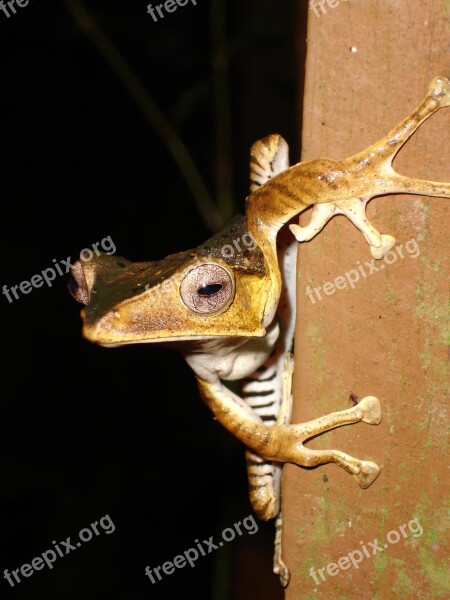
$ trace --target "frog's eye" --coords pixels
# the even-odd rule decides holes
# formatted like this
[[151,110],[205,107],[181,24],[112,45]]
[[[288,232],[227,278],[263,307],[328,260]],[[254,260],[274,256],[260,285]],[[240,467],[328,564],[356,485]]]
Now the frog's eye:
[[89,304],[89,297],[88,288],[85,276],[80,261],[76,261],[74,265],[70,268],[70,273],[67,277],[67,282],[69,291],[74,298],[79,302],[85,305]]
[[228,271],[218,265],[209,263],[198,266],[191,269],[184,278],[180,287],[180,292],[182,300],[187,307],[194,312],[207,315],[224,311],[230,304],[234,297],[234,281]]

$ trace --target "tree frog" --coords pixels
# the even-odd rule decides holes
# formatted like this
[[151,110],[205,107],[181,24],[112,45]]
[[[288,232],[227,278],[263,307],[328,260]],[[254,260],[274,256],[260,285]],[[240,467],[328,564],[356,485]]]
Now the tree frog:
[[[393,157],[424,120],[440,108],[450,105],[450,82],[442,76],[432,81],[427,95],[415,110],[379,141],[355,155],[340,161],[324,158],[289,166],[287,144],[280,135],[271,135],[255,143],[251,150],[250,173],[251,184],[244,217],[237,217],[222,231],[195,249],[171,255],[159,261],[134,263],[103,253],[88,262],[76,262],[72,269],[71,293],[86,306],[82,311],[84,338],[110,348],[124,344],[162,342],[180,350],[195,374],[201,396],[217,419],[246,446],[251,504],[261,519],[276,519],[274,569],[285,586],[289,580],[289,571],[281,556],[280,482],[282,465],[287,462],[307,467],[333,462],[351,474],[362,488],[369,487],[381,471],[375,463],[350,456],[338,450],[312,450],[303,445],[309,438],[339,426],[360,422],[375,425],[381,421],[380,403],[375,396],[365,397],[353,407],[326,415],[306,423],[290,424],[292,357],[290,353],[293,329],[296,270],[295,259],[297,242],[309,240],[319,232],[333,215],[342,214],[348,217],[363,234],[375,259],[382,259],[396,242],[392,236],[379,233],[366,217],[365,208],[371,198],[382,194],[405,193],[450,198],[450,183],[419,180],[398,175],[392,167]],[[310,223],[304,228],[295,223],[289,224],[288,239],[278,235],[282,227],[308,207],[312,207]],[[228,380],[242,380],[242,395],[237,395],[223,383]]]

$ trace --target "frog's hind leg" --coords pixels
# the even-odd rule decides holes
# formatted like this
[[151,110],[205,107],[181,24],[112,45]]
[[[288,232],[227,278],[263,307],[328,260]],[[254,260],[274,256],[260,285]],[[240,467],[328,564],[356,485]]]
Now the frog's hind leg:
[[[340,426],[360,422],[375,425],[381,423],[381,409],[378,399],[372,396],[367,396],[352,408],[332,413],[309,422],[301,424],[292,425],[293,430],[305,441],[317,435]],[[297,459],[299,464],[306,467],[312,467],[327,463],[333,462],[354,476],[361,488],[368,488],[378,476],[381,469],[375,463],[358,459],[338,450],[313,450],[301,444],[297,449],[299,455]]]
[[264,520],[269,520],[275,518],[275,537],[273,563],[273,570],[275,574],[279,575],[281,583],[286,588],[290,578],[290,573],[288,568],[282,558],[282,514],[280,508],[280,491],[281,485],[282,465],[263,458],[257,454],[247,450],[246,452],[247,470],[249,482],[249,493],[252,507],[258,517]]
[[289,148],[287,143],[281,135],[273,134],[257,141],[252,145],[250,153],[250,192],[253,192],[263,185],[270,179],[289,168]]
[[321,433],[343,425],[361,422],[376,425],[381,421],[381,410],[378,400],[374,397],[363,398],[359,404],[352,408],[332,413],[309,422],[294,424],[277,424],[269,426],[262,422],[260,417],[243,404],[242,400],[222,385],[219,380],[209,382],[197,377],[200,392],[202,397],[218,420],[238,439],[259,456],[271,461],[292,463],[307,467],[312,467],[332,461],[354,476],[361,487],[367,487],[378,477],[379,467],[372,462],[359,460],[336,450],[319,451],[311,450],[303,445],[303,442]]
[[[271,355],[255,373],[243,381],[242,390],[242,397],[264,425],[271,426],[276,423],[282,399],[281,394],[276,347]],[[259,518],[263,520],[269,520],[276,517],[280,509],[281,466],[262,457],[257,453],[246,450],[247,473],[249,482],[249,494],[252,507]]]
[[[284,354],[275,351],[262,367],[251,378],[247,379],[243,387],[243,397],[266,425],[284,425],[290,422],[292,406],[292,378],[294,365],[292,355],[288,352]],[[246,456],[250,498],[253,510],[263,520],[275,519],[275,545],[273,563],[274,573],[278,574],[282,585],[287,587],[290,577],[289,570],[282,558],[282,518],[280,505],[282,465],[273,461],[268,460],[247,449]],[[280,343],[281,349],[285,346]]]

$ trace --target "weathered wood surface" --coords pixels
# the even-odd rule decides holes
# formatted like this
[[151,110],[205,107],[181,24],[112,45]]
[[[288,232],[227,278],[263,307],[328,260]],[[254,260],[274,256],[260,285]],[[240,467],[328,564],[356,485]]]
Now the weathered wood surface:
[[[377,462],[383,469],[377,481],[367,490],[359,489],[354,479],[335,465],[326,465],[310,471],[287,465],[283,485],[285,520],[285,556],[293,576],[285,596],[288,600],[327,599],[445,598],[449,592],[444,564],[446,552],[447,443],[445,406],[448,387],[448,277],[449,269],[448,200],[413,196],[396,196],[373,199],[367,213],[379,230],[397,237],[391,260],[377,263],[378,271],[371,273],[365,262],[371,259],[368,246],[358,231],[343,217],[334,218],[313,241],[300,245],[294,422],[303,421],[349,406],[349,394],[378,396],[383,407],[383,422],[377,426],[361,424],[347,426],[321,436],[309,443],[312,448],[338,448],[352,455]],[[341,158],[359,151],[378,139],[409,112],[424,95],[433,76],[450,74],[448,55],[448,3],[443,0],[377,0],[324,1],[325,14],[317,5],[318,16],[310,8],[303,128],[303,160],[324,156]],[[394,167],[402,174],[429,179],[450,180],[448,142],[450,111],[448,107],[430,118],[401,151]],[[354,287],[313,296],[313,303],[306,293],[306,287],[319,288],[360,265],[366,270]],[[357,549],[364,555],[357,567],[341,560],[342,568],[326,567]],[[311,567],[325,570],[314,579],[310,574]],[[373,555],[375,538],[382,549]],[[308,213],[302,216],[302,224],[309,219]]]

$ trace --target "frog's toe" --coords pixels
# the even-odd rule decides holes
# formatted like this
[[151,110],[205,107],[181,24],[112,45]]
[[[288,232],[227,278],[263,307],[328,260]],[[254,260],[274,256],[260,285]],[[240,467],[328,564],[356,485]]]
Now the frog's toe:
[[312,237],[311,232],[307,227],[303,227],[299,225],[295,224],[288,225],[290,230],[298,242],[308,241]]
[[362,410],[363,416],[361,420],[365,423],[376,425],[380,423],[382,418],[381,413],[381,407],[379,402],[377,398],[372,396],[367,396],[360,401],[357,406],[358,409]]
[[430,88],[430,94],[434,97],[439,99],[440,105],[441,107],[450,106],[450,82],[447,78],[443,77],[436,77],[432,82]]
[[389,235],[383,234],[381,236],[381,245],[378,247],[371,245],[370,250],[373,257],[378,260],[384,258],[390,251],[393,247],[395,243],[395,238]]
[[380,472],[380,467],[375,463],[368,461],[361,461],[361,468],[360,472],[354,475],[354,477],[358,483],[360,487],[364,489],[369,487],[377,478]]
[[279,560],[275,566],[274,564],[274,573],[279,575],[281,585],[286,588],[290,580],[290,571],[282,560]]

